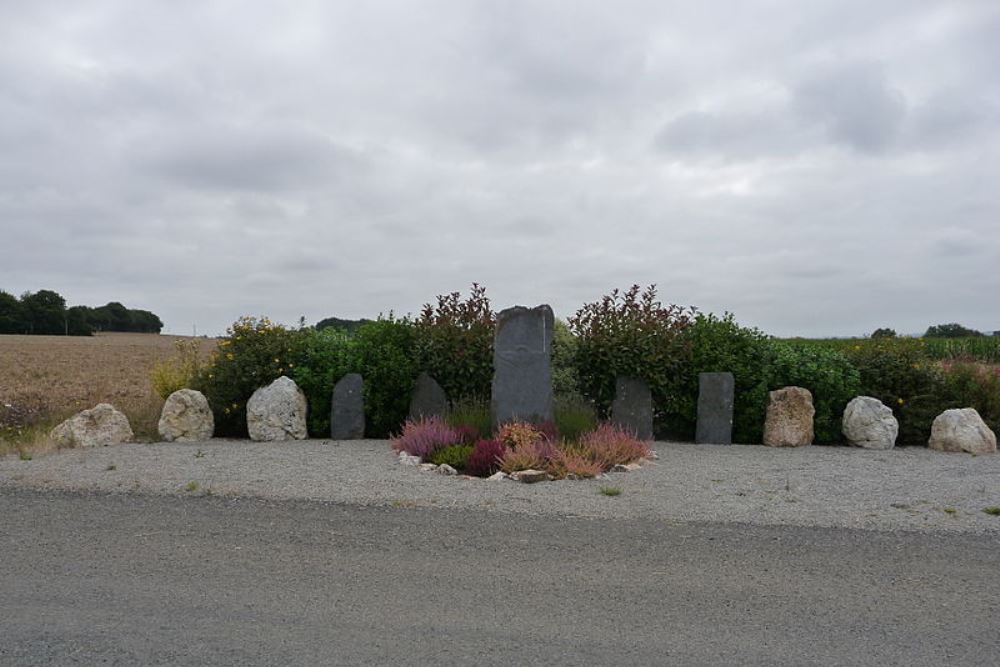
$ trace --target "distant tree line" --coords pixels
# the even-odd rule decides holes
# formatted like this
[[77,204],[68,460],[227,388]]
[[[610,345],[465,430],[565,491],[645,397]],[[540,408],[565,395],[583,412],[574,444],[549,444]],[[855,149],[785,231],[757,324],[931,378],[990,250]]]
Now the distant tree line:
[[[954,338],[981,337],[988,334],[969,328],[957,323],[948,323],[930,326],[923,335],[927,338]],[[897,336],[896,330],[886,327],[877,329],[871,334],[871,338],[893,338]],[[1000,336],[1000,331],[993,331],[992,336]]]
[[67,308],[65,300],[59,293],[49,290],[40,290],[36,292],[25,292],[19,298],[0,289],[0,334],[70,335],[79,336],[89,336],[96,332],[121,332],[160,333],[163,324],[159,317],[150,311],[128,308],[117,302],[111,302],[101,307],[74,306]]
[[354,333],[363,325],[371,321],[367,319],[352,320],[333,317],[329,317],[319,321],[315,326],[318,331],[327,328],[333,328],[341,330],[347,333]]

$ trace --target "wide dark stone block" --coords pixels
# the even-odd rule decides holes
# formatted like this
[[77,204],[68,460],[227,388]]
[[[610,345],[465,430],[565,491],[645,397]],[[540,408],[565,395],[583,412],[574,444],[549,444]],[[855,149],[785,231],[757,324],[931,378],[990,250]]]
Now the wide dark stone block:
[[422,418],[436,416],[443,417],[448,410],[448,401],[446,393],[436,380],[424,371],[417,377],[409,408],[409,417],[414,420]]
[[551,356],[554,321],[553,311],[547,304],[530,309],[519,305],[498,313],[494,345],[494,375],[492,385],[492,413],[494,425],[517,420],[541,422],[553,420],[553,395],[551,371]]
[[699,394],[697,410],[696,442],[700,444],[732,444],[732,437],[735,377],[729,372],[699,373]]
[[651,391],[646,382],[639,378],[631,377],[617,377],[616,382],[616,394],[612,405],[611,414],[612,422],[634,433],[640,440],[653,440],[653,404]]
[[337,382],[333,391],[331,406],[331,438],[337,440],[362,439],[364,435],[365,422],[363,392],[363,381],[362,376],[356,373],[346,375]]

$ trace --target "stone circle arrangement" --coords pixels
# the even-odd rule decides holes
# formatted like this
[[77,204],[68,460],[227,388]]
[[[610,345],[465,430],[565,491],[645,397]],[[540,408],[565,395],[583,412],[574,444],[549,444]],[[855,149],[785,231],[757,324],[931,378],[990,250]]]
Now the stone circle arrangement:
[[[548,305],[533,308],[513,307],[498,313],[494,339],[491,411],[493,438],[479,439],[454,430],[445,423],[450,400],[436,380],[423,372],[417,379],[410,403],[409,417],[400,434],[391,441],[401,464],[458,476],[464,466],[454,462],[472,462],[474,476],[532,482],[547,479],[570,479],[631,470],[656,455],[648,445],[653,438],[653,402],[650,388],[638,377],[618,377],[609,421],[571,443],[561,442],[551,432],[554,404],[551,363],[554,316]],[[247,404],[247,426],[251,440],[271,442],[306,439],[307,398],[293,380],[284,376],[255,391]],[[808,389],[792,386],[770,391],[762,444],[773,447],[802,447],[813,443],[814,398]],[[104,402],[71,417],[54,428],[50,437],[59,447],[96,447],[130,442],[135,438],[126,415]],[[731,372],[699,373],[696,444],[732,444],[735,381]],[[860,395],[849,402],[842,416],[842,432],[849,446],[883,451],[893,448],[900,428],[892,410],[875,398]],[[930,450],[979,454],[996,452],[996,436],[974,408],[947,409],[934,419],[928,444]],[[214,436],[213,414],[203,393],[183,388],[167,397],[158,426],[159,434],[167,442],[202,442]],[[339,441],[365,438],[364,378],[352,372],[337,381],[331,396],[331,438]]]

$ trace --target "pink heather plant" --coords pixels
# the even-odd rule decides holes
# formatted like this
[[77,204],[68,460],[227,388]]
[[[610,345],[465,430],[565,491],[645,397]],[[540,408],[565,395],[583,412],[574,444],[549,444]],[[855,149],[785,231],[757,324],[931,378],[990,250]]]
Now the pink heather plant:
[[649,456],[651,451],[647,443],[639,440],[629,431],[609,423],[602,423],[595,430],[585,434],[581,437],[578,447],[580,454],[592,461],[600,465],[603,470],[607,470],[618,464],[626,464]]
[[402,433],[392,438],[391,443],[393,449],[398,452],[402,451],[412,455],[426,459],[437,450],[446,446],[461,442],[461,436],[456,430],[448,425],[439,417],[435,416],[416,420],[407,420],[404,424]]

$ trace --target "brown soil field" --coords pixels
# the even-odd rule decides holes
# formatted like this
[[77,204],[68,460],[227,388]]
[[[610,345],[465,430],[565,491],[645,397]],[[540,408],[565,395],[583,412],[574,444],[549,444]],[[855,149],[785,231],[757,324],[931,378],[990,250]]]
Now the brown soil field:
[[[149,372],[156,363],[177,355],[177,341],[193,340],[189,337],[149,334],[107,333],[89,337],[0,335],[0,453],[14,445],[38,445],[49,427],[74,413],[102,402],[111,403],[127,414],[138,438],[153,438],[163,401],[153,390]],[[198,345],[205,359],[217,346],[217,340],[199,337]]]

